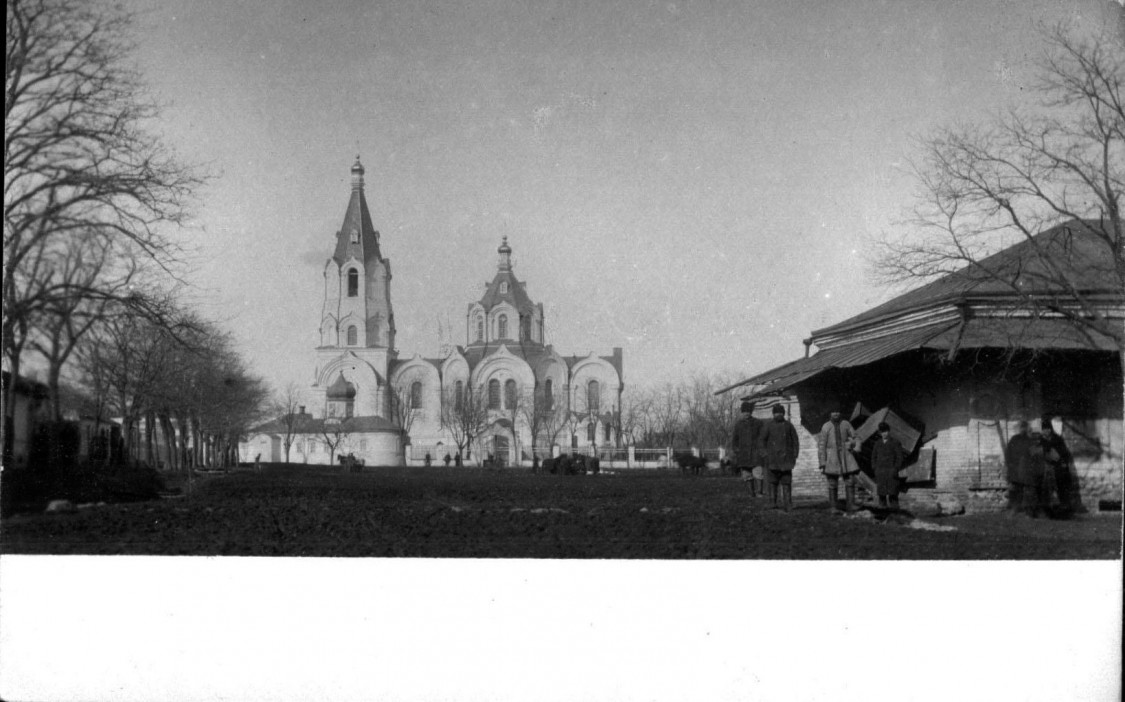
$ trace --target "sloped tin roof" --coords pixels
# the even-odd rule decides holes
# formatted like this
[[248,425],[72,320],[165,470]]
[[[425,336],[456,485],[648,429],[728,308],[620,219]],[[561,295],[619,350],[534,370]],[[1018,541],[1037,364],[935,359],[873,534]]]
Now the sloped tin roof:
[[1114,351],[1117,347],[1110,338],[1086,335],[1067,320],[1059,318],[974,318],[963,322],[943,322],[892,335],[823,350],[808,358],[802,358],[757,375],[720,390],[717,394],[745,386],[760,386],[745,399],[781,392],[832,368],[844,368],[864,365],[905,352],[919,349],[952,350],[990,348],[1060,349]]
[[1073,220],[1035,235],[983,259],[976,265],[960,269],[841,322],[812,332],[813,339],[840,333],[875,321],[943,303],[951,303],[967,297],[1001,297],[1017,295],[1009,281],[1013,281],[1020,294],[1067,294],[1057,281],[1064,276],[1079,292],[1092,293],[1101,291],[1125,296],[1118,286],[1114,257],[1105,240],[1094,233],[1098,223]]

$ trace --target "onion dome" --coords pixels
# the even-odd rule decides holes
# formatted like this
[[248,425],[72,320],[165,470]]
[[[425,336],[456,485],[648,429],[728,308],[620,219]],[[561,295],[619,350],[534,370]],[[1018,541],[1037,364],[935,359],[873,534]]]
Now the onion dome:
[[344,379],[342,372],[338,377],[326,390],[326,397],[330,400],[351,400],[355,398],[356,394],[356,390],[354,385]]

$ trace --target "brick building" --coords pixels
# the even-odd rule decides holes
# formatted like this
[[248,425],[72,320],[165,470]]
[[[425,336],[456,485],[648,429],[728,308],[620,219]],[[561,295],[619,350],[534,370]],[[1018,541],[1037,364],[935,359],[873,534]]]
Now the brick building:
[[[763,402],[756,413],[768,417],[768,403],[785,402],[802,438],[802,452],[795,475],[795,494],[823,493],[825,481],[819,476],[815,436],[833,408],[850,415],[857,406],[869,412],[888,407],[920,432],[905,505],[953,496],[971,510],[987,510],[1001,505],[1005,488],[1004,449],[1019,420],[1028,420],[1036,432],[1045,418],[1061,432],[1075,456],[1075,472],[1086,508],[1121,501],[1123,444],[1121,337],[1125,334],[1125,294],[1114,276],[1115,257],[1091,223],[1075,221],[1054,228],[849,319],[810,334],[805,357],[751,377],[722,391],[749,391],[745,397]],[[1066,280],[1070,290],[1062,290],[1057,280]]]

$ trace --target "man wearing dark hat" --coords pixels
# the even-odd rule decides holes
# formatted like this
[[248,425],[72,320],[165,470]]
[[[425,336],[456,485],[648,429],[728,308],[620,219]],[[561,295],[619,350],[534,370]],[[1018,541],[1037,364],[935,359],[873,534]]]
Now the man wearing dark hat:
[[773,506],[777,509],[780,498],[780,507],[787,512],[791,509],[792,474],[800,449],[798,436],[795,427],[786,419],[785,407],[776,404],[772,410],[772,421],[766,423],[762,430],[761,449],[767,474],[768,489],[772,499]]
[[751,496],[756,498],[763,494],[763,471],[759,448],[761,440],[763,422],[751,415],[756,404],[749,401],[743,401],[740,406],[741,416],[733,427],[730,446],[733,466],[741,476],[742,480],[750,483]]
[[872,445],[871,460],[871,466],[875,476],[879,506],[884,507],[898,508],[898,499],[899,483],[898,473],[904,463],[904,451],[900,442],[891,435],[889,423],[881,421],[878,425],[878,436]]
[[852,452],[854,447],[856,432],[848,421],[843,419],[840,411],[835,410],[830,413],[830,419],[823,426],[818,436],[818,447],[820,470],[827,477],[830,508],[834,513],[838,513],[838,486],[840,479],[844,479],[846,498],[846,512],[855,512],[855,481],[860,469]]

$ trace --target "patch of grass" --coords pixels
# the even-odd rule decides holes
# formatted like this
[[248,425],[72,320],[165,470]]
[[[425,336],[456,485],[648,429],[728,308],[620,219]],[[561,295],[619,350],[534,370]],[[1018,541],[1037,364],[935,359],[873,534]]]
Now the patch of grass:
[[6,517],[17,513],[42,512],[50,501],[64,499],[76,504],[103,502],[126,502],[156,499],[165,488],[161,475],[151,468],[126,466],[98,466],[84,464],[63,470],[42,470],[34,468],[6,469],[0,473],[0,494],[2,498],[2,516]]

